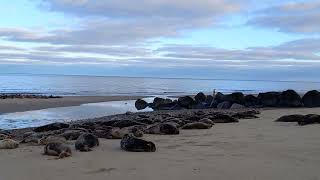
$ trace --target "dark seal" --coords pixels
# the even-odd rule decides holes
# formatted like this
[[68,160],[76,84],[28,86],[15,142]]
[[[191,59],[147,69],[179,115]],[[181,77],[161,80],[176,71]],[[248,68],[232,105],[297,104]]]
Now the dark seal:
[[94,135],[90,133],[85,133],[81,135],[80,135],[77,140],[76,139],[75,146],[76,150],[78,150],[82,152],[87,152],[92,150],[90,149],[96,146],[99,146],[99,142],[98,138]]
[[156,147],[154,143],[150,141],[148,141],[141,139],[137,138],[132,135],[126,134],[122,139],[120,143],[122,149],[126,151],[133,152],[154,152],[156,151]]

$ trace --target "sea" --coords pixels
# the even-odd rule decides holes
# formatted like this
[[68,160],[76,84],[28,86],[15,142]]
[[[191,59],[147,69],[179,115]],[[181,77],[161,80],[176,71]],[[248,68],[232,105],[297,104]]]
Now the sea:
[[[280,91],[289,89],[293,89],[302,94],[307,91],[313,89],[320,89],[320,82],[308,81],[294,81],[243,79],[212,79],[168,78],[140,77],[90,76],[62,75],[46,75],[24,74],[0,74],[0,93],[20,93],[50,95],[69,96],[149,96],[144,100],[152,102],[154,96],[170,97],[180,95],[190,95],[195,94],[201,91],[207,94],[212,94],[213,91],[217,92],[228,93],[239,91],[245,94],[256,94],[260,92],[273,91]],[[84,104],[77,106],[53,108],[31,111],[2,114],[0,114],[0,129],[13,129],[39,126],[55,122],[67,122],[82,119],[86,119],[124,113],[128,111],[134,112],[138,112],[134,106],[134,101],[121,101],[94,103]],[[142,111],[153,111],[148,108]]]
[[292,81],[270,80],[261,80],[249,79],[245,80],[241,79],[217,79],[211,78],[201,79],[179,78],[130,77],[100,76],[86,76],[64,75],[44,75],[22,74],[0,74],[0,93],[24,93],[35,94],[54,95],[77,96],[103,96],[126,95],[149,96],[166,95],[170,96],[190,94],[201,92],[212,94],[213,90],[225,93],[240,91],[246,94],[257,93],[267,91],[280,91],[288,89],[293,89],[302,93],[311,89],[320,89],[320,82],[308,81]]

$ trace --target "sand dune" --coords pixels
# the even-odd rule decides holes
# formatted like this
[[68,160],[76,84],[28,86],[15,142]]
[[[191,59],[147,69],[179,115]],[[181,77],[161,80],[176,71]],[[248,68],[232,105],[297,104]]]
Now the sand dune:
[[320,179],[319,167],[320,161],[320,146],[319,135],[320,125],[298,126],[294,123],[279,123],[273,121],[282,115],[297,113],[320,113],[320,108],[312,109],[286,109],[264,110],[259,119],[243,120],[235,124],[219,124],[208,130],[184,130],[177,136],[168,136],[146,135],[145,138],[152,140],[157,144],[157,153],[133,153],[121,151],[119,145],[120,140],[102,140],[101,146],[88,153],[74,152],[73,157],[60,160],[54,160],[50,157],[41,155],[43,147],[22,146],[21,148],[13,150],[0,150],[0,168],[1,180],[44,180],[67,179],[87,180],[123,179],[144,180],[151,179],[155,180],[172,179],[190,180],[199,179],[214,179],[237,180],[241,179],[252,180],[288,179],[293,180],[309,179],[313,180]]

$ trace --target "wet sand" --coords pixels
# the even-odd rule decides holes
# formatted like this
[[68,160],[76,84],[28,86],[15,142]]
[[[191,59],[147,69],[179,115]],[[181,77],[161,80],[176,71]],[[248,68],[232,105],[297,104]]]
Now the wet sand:
[[21,180],[43,180],[70,179],[85,180],[89,179],[96,180],[114,179],[125,180],[161,180],[165,179],[186,180],[202,179],[207,180],[217,179],[222,180],[259,180],[282,179],[298,180],[305,179],[313,180],[320,179],[319,165],[320,161],[320,143],[319,139],[320,125],[297,126],[296,123],[285,123],[273,122],[282,115],[299,113],[304,114],[315,113],[320,114],[320,108],[300,109],[285,109],[263,110],[259,119],[242,120],[238,123],[232,124],[218,124],[208,130],[182,130],[180,135],[172,136],[146,135],[145,138],[154,141],[157,146],[157,151],[153,153],[135,153],[125,152],[120,149],[120,140],[101,140],[101,146],[88,153],[74,152],[72,157],[60,160],[54,160],[50,157],[41,155],[43,147],[24,146],[14,150],[0,150],[0,179]]
[[72,106],[76,106],[87,103],[96,103],[101,102],[116,101],[131,100],[135,100],[139,98],[144,98],[140,96],[66,96],[62,98],[39,99],[0,99],[0,114],[5,113],[16,112],[20,112],[33,110],[37,110],[49,108],[63,107]]

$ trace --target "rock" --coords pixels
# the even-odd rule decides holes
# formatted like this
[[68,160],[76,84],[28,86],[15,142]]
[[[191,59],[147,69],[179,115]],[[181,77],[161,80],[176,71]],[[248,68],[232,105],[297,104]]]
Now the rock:
[[17,141],[10,139],[3,139],[5,140],[0,140],[0,149],[15,149],[19,147],[19,143]]
[[125,135],[122,139],[120,143],[121,149],[126,150],[124,151],[135,152],[154,152],[156,151],[156,147],[154,143],[150,141],[143,140],[133,136],[134,135]]
[[212,95],[208,95],[205,101],[205,103],[208,108],[211,108],[214,101],[214,97]]
[[212,126],[212,124],[208,124],[201,122],[194,122],[192,123],[188,123],[181,127],[183,129],[210,129]]
[[207,124],[214,125],[214,123],[211,119],[207,118],[202,118],[204,119],[200,119],[199,122]]
[[231,107],[229,108],[232,109],[242,109],[246,107],[240,104],[234,103],[233,103]]
[[207,98],[205,94],[201,92],[199,92],[194,98],[197,103],[201,103],[206,101],[206,97]]
[[147,125],[139,122],[138,122],[130,120],[121,120],[116,122],[111,126],[116,127],[122,128],[136,125]]
[[286,90],[288,91],[284,91],[280,94],[279,101],[279,106],[284,107],[301,107],[302,105],[302,100],[299,94],[297,93],[293,90]]
[[217,109],[229,109],[230,108],[232,104],[230,102],[226,101],[225,101],[223,102],[222,102],[217,105]]
[[237,119],[231,116],[224,114],[216,114],[212,117],[208,119],[210,119],[215,123],[235,123],[240,122]]
[[71,148],[68,146],[62,143],[54,142],[56,143],[51,142],[53,143],[49,143],[45,146],[44,151],[44,155],[54,156],[58,156],[59,159],[71,156],[72,154]]
[[141,110],[147,108],[148,104],[147,102],[141,99],[138,99],[137,101],[136,99],[135,106],[137,110]]
[[76,139],[75,146],[76,150],[78,150],[82,152],[87,152],[92,150],[90,149],[96,146],[99,146],[99,141],[97,137],[90,133],[86,133],[81,135],[80,135],[77,140]]
[[149,105],[152,109],[157,110],[170,110],[176,108],[177,104],[177,101],[172,101],[171,99],[167,99],[156,97],[153,102]]
[[149,125],[154,123],[154,121],[146,118],[142,118],[144,119],[139,119],[135,120],[136,122]]
[[283,116],[276,120],[276,122],[296,122],[303,121],[305,117],[304,115],[295,114],[293,115],[287,115]]
[[154,125],[146,129],[146,133],[149,134],[153,134],[170,135],[175,135],[179,134],[179,129],[174,125],[170,123],[161,123]]
[[320,115],[314,114],[309,114],[305,116],[304,117],[304,118],[299,121],[298,120],[298,125],[302,126],[312,124],[319,124],[320,122]]
[[224,95],[223,100],[223,101],[227,101],[231,103],[244,104],[244,102],[245,102],[243,93],[239,92],[234,92],[234,93],[226,95]]
[[223,98],[224,100],[224,94],[223,94],[220,92],[219,92],[215,94],[214,99],[216,102],[218,104],[224,101]]
[[259,93],[258,97],[259,103],[265,107],[277,107],[279,102],[280,93],[278,92],[267,92],[265,93]]
[[196,103],[192,97],[188,96],[183,96],[185,97],[179,97],[178,100],[178,104],[182,107],[189,109],[194,105],[196,104]]
[[257,97],[253,95],[246,95],[244,98],[244,105],[247,107],[254,107],[260,104],[259,103],[259,102]]
[[313,90],[308,92],[303,96],[302,101],[305,107],[320,107],[320,92],[318,92],[317,90]]
[[53,123],[51,124],[50,124],[38,127],[34,129],[34,132],[42,132],[51,131],[67,128],[69,128],[70,125],[65,123]]

